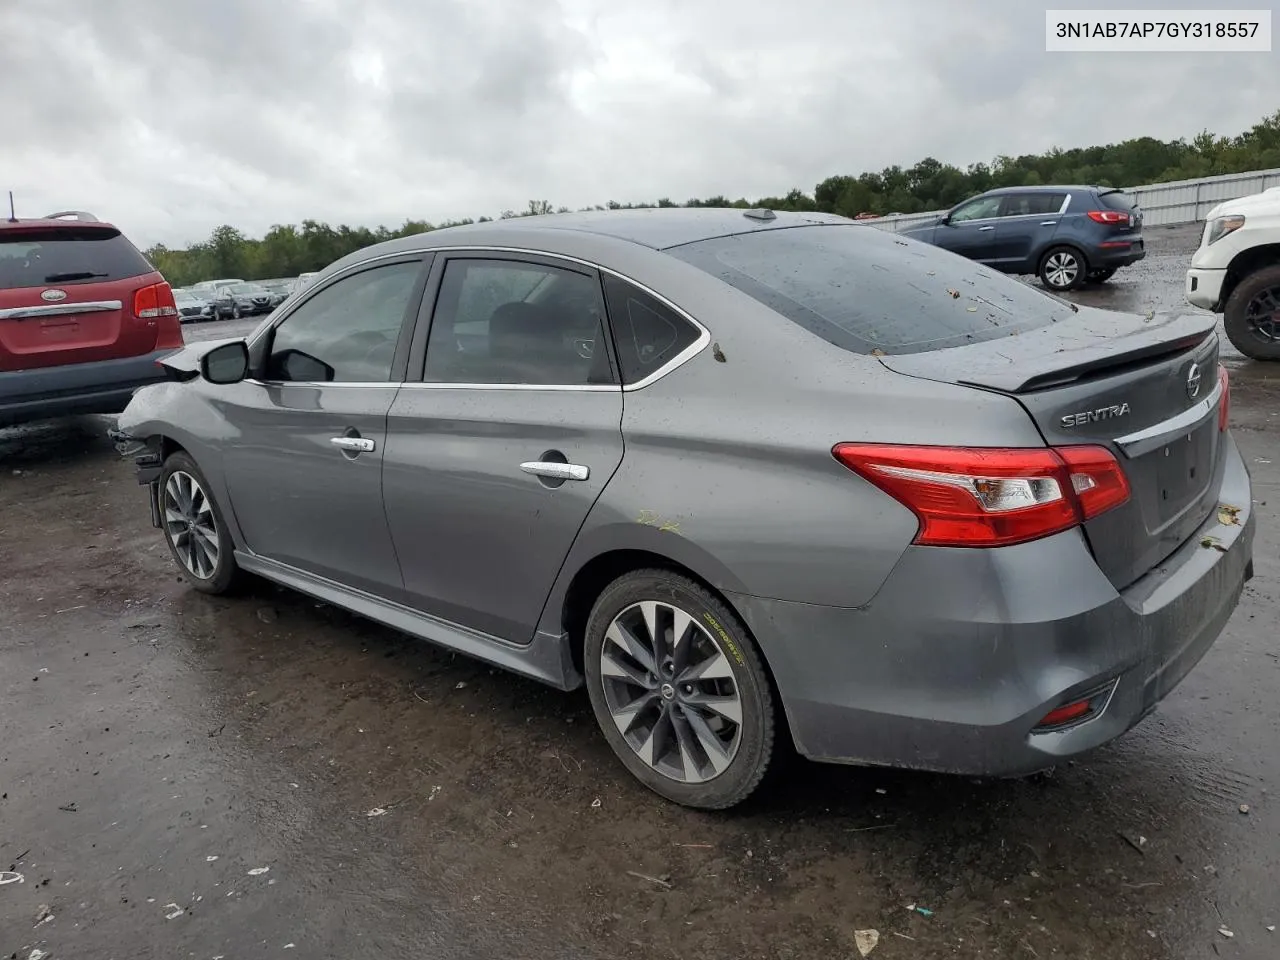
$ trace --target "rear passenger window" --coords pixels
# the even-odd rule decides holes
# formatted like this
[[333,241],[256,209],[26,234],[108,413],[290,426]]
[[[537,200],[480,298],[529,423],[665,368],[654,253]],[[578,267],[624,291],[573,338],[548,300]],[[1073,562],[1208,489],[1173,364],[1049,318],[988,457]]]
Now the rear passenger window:
[[1009,195],[1005,197],[1005,204],[1002,210],[1002,215],[1008,217],[1012,216],[1049,215],[1059,213],[1066,198],[1066,193],[1028,193]]
[[447,262],[429,332],[424,378],[425,382],[487,385],[578,386],[615,383],[604,339],[603,304],[599,282],[595,275],[532,262],[454,258]]
[[697,341],[701,331],[664,304],[624,280],[606,275],[604,284],[621,374],[625,384],[638,383],[657,371]]

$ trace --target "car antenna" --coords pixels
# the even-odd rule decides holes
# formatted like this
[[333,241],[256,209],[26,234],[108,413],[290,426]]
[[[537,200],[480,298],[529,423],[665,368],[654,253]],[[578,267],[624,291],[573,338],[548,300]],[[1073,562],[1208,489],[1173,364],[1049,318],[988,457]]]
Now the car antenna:
[[8,192],[10,208],[10,215],[9,222],[18,223],[18,218],[16,216],[13,191]]

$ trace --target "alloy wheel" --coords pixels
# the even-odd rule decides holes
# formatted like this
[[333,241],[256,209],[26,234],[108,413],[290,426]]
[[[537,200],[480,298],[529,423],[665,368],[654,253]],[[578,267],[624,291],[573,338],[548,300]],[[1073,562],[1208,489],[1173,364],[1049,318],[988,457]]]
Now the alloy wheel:
[[1280,343],[1280,287],[1272,287],[1260,290],[1246,306],[1245,317],[1246,323],[1250,331],[1257,339],[1266,343]]
[[608,626],[600,654],[601,679],[606,707],[627,744],[645,764],[669,779],[686,783],[703,783],[723,773],[733,761],[742,738],[743,702],[729,661],[709,631],[684,610],[663,601],[641,601],[621,611]]
[[163,520],[165,532],[182,564],[191,575],[206,581],[213,577],[217,569],[220,551],[217,524],[210,499],[192,474],[179,470],[170,474],[163,491]]
[[1074,282],[1080,271],[1080,265],[1078,259],[1072,254],[1066,251],[1060,251],[1051,255],[1045,263],[1045,276],[1049,283],[1056,288],[1067,288]]

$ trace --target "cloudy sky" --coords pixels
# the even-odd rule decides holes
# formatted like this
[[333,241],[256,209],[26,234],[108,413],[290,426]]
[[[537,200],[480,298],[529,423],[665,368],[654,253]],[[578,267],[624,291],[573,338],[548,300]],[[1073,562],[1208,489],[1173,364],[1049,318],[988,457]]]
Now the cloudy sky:
[[313,219],[369,225],[500,213],[538,198],[573,207],[615,200],[780,194],[797,185],[807,191],[827,175],[910,164],[927,155],[962,164],[1007,154],[1114,141],[1140,135],[1173,138],[1201,131],[1236,134],[1280,107],[1280,54],[1045,54],[1044,6],[1020,0],[411,0],[0,0],[1,190],[14,189],[21,216],[82,207],[119,224],[140,244],[186,245],[226,222],[258,235],[273,223]]

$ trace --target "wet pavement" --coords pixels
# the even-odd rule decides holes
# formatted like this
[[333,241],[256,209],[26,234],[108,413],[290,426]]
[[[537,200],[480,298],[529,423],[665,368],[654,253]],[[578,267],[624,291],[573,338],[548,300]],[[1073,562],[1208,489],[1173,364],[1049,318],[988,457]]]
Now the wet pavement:
[[[1276,958],[1280,949],[1280,835],[1280,645],[1279,641],[1280,366],[1232,360],[1234,433],[1255,476],[1257,575],[1217,645],[1153,716],[1114,745],[1030,781],[990,781],[818,766],[790,757],[750,803],[728,814],[692,813],[659,800],[630,779],[597,734],[585,694],[564,694],[497,672],[265,583],[234,599],[210,599],[185,587],[148,517],[143,493],[105,439],[103,417],[0,430],[0,866],[23,880],[0,884],[0,957],[97,958],[419,957],[460,958],[856,958],[855,930],[877,929],[876,960],[963,957],[1184,960],[1202,957]],[[1076,299],[1118,309],[1182,309],[1180,279],[1196,235],[1185,229],[1151,232],[1149,260]],[[257,323],[188,327],[189,339],[241,334]]]

